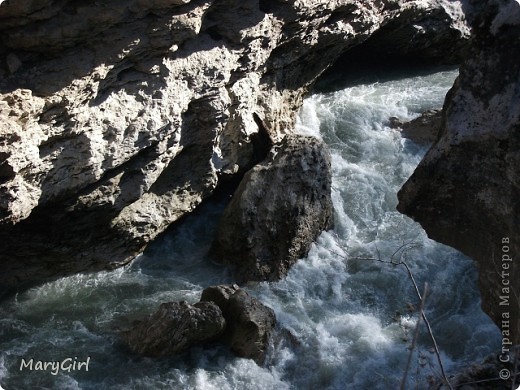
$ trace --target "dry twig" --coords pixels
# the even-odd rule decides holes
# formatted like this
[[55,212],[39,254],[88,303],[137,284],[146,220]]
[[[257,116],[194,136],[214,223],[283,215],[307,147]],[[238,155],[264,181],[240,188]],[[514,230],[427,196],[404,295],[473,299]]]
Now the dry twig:
[[[401,383],[400,389],[403,390],[405,389],[408,373],[413,353],[415,349],[416,342],[419,334],[419,330],[421,317],[419,317],[416,326],[411,346],[410,351],[405,369]],[[425,283],[422,297],[420,305],[420,312],[422,313],[424,309],[425,300],[426,300],[428,284]]]

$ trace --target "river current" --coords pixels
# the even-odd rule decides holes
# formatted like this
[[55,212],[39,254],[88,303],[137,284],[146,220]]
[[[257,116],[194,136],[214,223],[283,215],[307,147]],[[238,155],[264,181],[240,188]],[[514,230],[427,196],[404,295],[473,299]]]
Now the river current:
[[[175,300],[198,301],[201,291],[209,285],[233,282],[227,269],[210,262],[206,255],[225,200],[210,200],[177,226],[164,234],[130,265],[114,271],[67,277],[32,289],[0,303],[0,389],[211,389],[397,389],[402,378],[418,316],[419,299],[404,266],[387,263],[406,261],[421,291],[426,281],[429,287],[425,309],[438,344],[444,367],[449,374],[480,360],[500,347],[500,332],[481,309],[474,262],[453,249],[429,240],[420,225],[395,211],[398,191],[420,161],[427,149],[402,138],[397,130],[388,127],[388,120],[392,115],[409,121],[427,109],[440,107],[458,72],[451,70],[423,75],[358,85],[334,92],[315,94],[306,99],[297,121],[297,132],[322,138],[331,149],[333,174],[333,200],[335,211],[335,228],[321,235],[306,258],[299,260],[283,281],[246,285],[246,290],[274,309],[279,324],[265,367],[259,367],[251,360],[236,358],[224,347],[195,348],[176,358],[152,359],[133,355],[119,342],[118,331],[129,327],[133,320],[156,310],[160,303]],[[428,334],[422,324],[408,375],[408,388],[426,388],[430,380],[441,376],[437,358]],[[21,361],[31,359],[44,361],[89,360],[89,370],[62,372],[20,370]]]

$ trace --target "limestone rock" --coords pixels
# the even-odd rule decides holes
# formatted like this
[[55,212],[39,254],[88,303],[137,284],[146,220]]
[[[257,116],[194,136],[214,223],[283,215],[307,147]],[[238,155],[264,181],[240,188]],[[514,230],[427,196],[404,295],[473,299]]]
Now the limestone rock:
[[[365,44],[355,49],[355,55],[366,57],[376,61],[400,58],[401,60],[427,63],[458,64],[462,60],[467,45],[464,37],[470,36],[470,30],[466,20],[464,7],[458,2],[427,1],[403,1],[398,5],[394,3],[394,7],[399,8],[399,14],[395,19],[391,19],[370,37]],[[451,20],[450,28],[446,28],[446,20]]]
[[213,251],[220,261],[235,267],[235,274],[239,281],[258,280],[276,280],[286,275],[290,267],[300,258],[307,254],[312,243],[322,231],[331,228],[333,221],[333,215],[331,195],[331,183],[332,177],[330,156],[323,143],[315,138],[292,135],[286,137],[279,145],[275,145],[268,158],[247,172],[221,218],[213,247]]
[[258,364],[262,364],[265,359],[266,353],[276,321],[273,310],[267,307],[255,298],[250,296],[247,292],[235,286],[220,285],[206,288],[202,293],[201,302],[207,301],[211,301],[218,305],[222,311],[227,324],[226,334],[225,338],[234,353],[241,357],[254,359]]
[[140,354],[156,357],[171,356],[187,350],[192,346],[201,344],[215,340],[223,333],[226,323],[218,306],[211,302],[199,302],[193,305],[183,302],[171,302],[161,304],[157,312],[137,323],[135,327],[122,335],[130,348]]
[[[420,23],[428,34],[454,30],[453,40],[468,38],[459,32],[461,4],[447,0],[405,1],[310,1],[245,0],[203,1],[176,0],[88,2],[44,0],[3,2],[0,8],[0,231],[0,287],[15,289],[62,275],[117,267],[133,259],[151,240],[213,193],[219,181],[249,170],[260,154],[253,139],[260,131],[254,114],[264,122],[272,141],[279,141],[294,125],[295,116],[305,94],[320,74],[342,54],[363,43],[383,26]],[[426,24],[429,15],[435,14],[436,23]]]
[[400,192],[398,210],[418,220],[432,239],[454,247],[476,260],[479,271],[479,279],[483,308],[501,329],[506,340],[515,344],[520,344],[520,269],[517,265],[520,246],[520,134],[519,76],[520,72],[520,3],[490,0],[480,3],[483,11],[474,16],[473,27],[475,35],[467,59],[461,67],[459,77],[446,99],[443,110],[444,119],[439,137]]

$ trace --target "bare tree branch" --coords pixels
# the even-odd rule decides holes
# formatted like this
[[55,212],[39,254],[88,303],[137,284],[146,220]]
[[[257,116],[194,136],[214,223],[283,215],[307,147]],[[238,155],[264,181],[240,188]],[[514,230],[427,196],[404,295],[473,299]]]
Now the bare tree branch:
[[[416,326],[410,349],[410,351],[405,369],[401,383],[400,390],[404,390],[406,386],[407,376],[408,376],[408,372],[415,347],[419,332],[421,316],[419,316]],[[429,284],[425,283],[422,297],[420,305],[420,312],[422,313],[424,309],[424,306],[427,294],[428,285]]]

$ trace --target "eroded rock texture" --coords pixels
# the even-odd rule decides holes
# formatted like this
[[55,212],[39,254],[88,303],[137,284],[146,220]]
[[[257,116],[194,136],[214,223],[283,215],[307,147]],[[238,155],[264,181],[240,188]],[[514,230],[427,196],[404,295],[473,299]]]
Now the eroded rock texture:
[[[417,21],[416,33],[449,36],[451,41],[461,42],[468,34],[460,3],[443,0],[318,1],[246,0],[174,0],[90,2],[45,0],[37,1],[3,1],[0,8],[0,103],[0,287],[10,288],[76,272],[117,267],[129,261],[165,228],[196,207],[213,192],[219,181],[247,170],[259,160],[251,137],[260,131],[253,114],[258,114],[275,142],[292,129],[295,115],[311,83],[341,54],[363,43],[386,25],[388,34]],[[409,45],[409,50],[435,51],[441,42],[416,39]],[[409,35],[388,44],[403,48]],[[427,23],[428,15],[435,15],[435,23]]]
[[331,194],[332,174],[330,156],[323,143],[315,138],[292,135],[286,137],[279,145],[275,145],[267,158],[247,172],[221,218],[213,247],[213,251],[219,260],[234,267],[236,276],[239,281],[259,280],[276,280],[286,275],[290,267],[300,258],[307,254],[312,243],[322,231],[331,228],[333,223],[333,212]]
[[475,35],[467,59],[461,68],[460,75],[445,102],[440,137],[399,193],[399,209],[421,223],[431,238],[457,248],[478,262],[483,308],[493,319],[502,331],[505,340],[518,344],[520,340],[519,297],[520,271],[517,265],[520,252],[520,42],[520,4],[516,1],[491,1],[478,3],[481,11],[472,23]]

